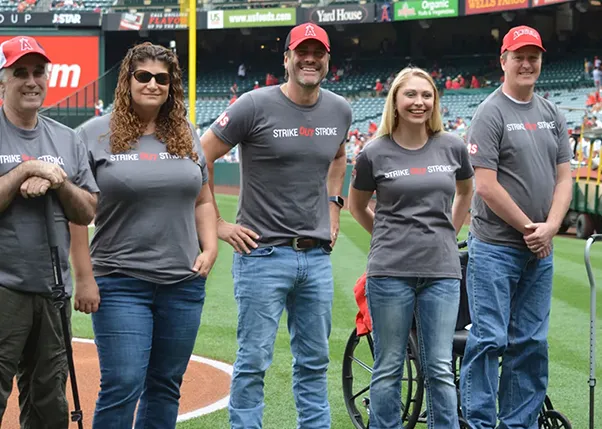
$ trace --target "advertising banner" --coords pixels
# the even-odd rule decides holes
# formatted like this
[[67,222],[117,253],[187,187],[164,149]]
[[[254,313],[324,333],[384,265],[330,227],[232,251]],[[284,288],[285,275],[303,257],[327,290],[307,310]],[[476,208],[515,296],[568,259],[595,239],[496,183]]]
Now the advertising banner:
[[466,15],[487,13],[528,8],[529,6],[529,0],[465,0],[465,13]]
[[107,15],[104,26],[106,31],[129,31],[152,30],[182,30],[188,28],[188,17],[187,13],[173,12],[126,12],[122,13],[112,13]]
[[427,19],[450,17],[454,17],[458,16],[458,0],[412,0],[399,2],[394,4],[394,21],[406,20]]
[[72,12],[74,11],[55,13],[51,12],[35,13],[28,13],[6,12],[0,12],[0,27],[100,27],[101,24],[102,14],[93,12]]
[[264,8],[260,9],[222,10],[207,11],[207,24],[206,28],[211,29],[254,27],[294,26],[297,22],[296,8]]
[[572,0],[532,0],[531,7],[538,7],[556,4],[563,3],[567,2]]
[[394,14],[393,7],[392,3],[380,3],[375,5],[376,9],[377,20],[380,22],[391,22],[394,18]]
[[[48,83],[48,91],[45,99],[44,106],[51,106],[97,79],[99,75],[99,36],[33,36],[45,50],[52,61],[50,67]],[[88,104],[90,108],[94,105],[95,101],[90,94]],[[13,37],[14,36],[0,36],[0,43]]]
[[338,6],[334,6],[313,8],[307,8],[301,9],[301,13],[299,13],[299,23],[303,23],[309,21],[319,25],[338,24],[369,23],[375,21],[375,3],[368,3],[366,4],[347,4]]

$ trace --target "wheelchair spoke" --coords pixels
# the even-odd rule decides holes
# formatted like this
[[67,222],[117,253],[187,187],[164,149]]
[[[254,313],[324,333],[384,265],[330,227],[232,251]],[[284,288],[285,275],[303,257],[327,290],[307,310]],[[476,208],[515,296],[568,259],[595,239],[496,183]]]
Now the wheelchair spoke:
[[372,373],[372,367],[371,367],[364,363],[360,360],[352,356],[350,356],[350,359],[355,362],[368,372]]
[[356,394],[351,397],[351,399],[355,401],[359,396],[363,394],[369,390],[369,385],[363,389]]

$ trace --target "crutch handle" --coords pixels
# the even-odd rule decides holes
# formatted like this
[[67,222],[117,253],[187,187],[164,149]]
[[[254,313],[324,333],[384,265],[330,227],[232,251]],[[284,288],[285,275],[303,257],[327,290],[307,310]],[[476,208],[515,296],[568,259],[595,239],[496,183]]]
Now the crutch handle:
[[54,285],[52,289],[52,293],[54,304],[57,308],[61,308],[64,304],[66,298],[66,294],[63,281],[61,269],[61,265],[58,247],[58,241],[56,229],[53,198],[51,193],[49,192],[44,197],[46,229],[52,265]]

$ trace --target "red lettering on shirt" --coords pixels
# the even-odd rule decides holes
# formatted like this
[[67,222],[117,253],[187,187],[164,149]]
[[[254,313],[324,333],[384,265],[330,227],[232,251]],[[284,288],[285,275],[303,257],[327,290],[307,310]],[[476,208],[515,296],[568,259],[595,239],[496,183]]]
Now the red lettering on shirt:
[[426,168],[410,168],[410,174],[413,175],[422,175],[426,174],[427,170]]
[[307,128],[302,126],[300,127],[299,128],[299,134],[302,136],[312,137],[314,135],[315,131],[315,129],[311,128]]

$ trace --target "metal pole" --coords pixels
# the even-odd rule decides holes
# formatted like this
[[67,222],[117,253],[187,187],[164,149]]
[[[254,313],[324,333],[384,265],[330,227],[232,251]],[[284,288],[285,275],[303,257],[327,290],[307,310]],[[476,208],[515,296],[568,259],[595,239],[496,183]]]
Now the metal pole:
[[73,353],[70,335],[69,324],[65,305],[67,301],[65,289],[62,276],[55,222],[54,215],[54,205],[52,193],[48,193],[44,198],[45,206],[45,217],[47,234],[51,257],[53,272],[54,284],[52,292],[53,304],[60,312],[63,335],[65,346],[73,396],[75,410],[71,412],[71,420],[78,423],[78,429],[83,429],[83,415],[80,404],[73,358]]
[[594,242],[602,240],[602,234],[594,234],[587,240],[585,250],[584,256],[587,273],[590,285],[590,354],[589,358],[590,362],[589,384],[590,388],[589,419],[589,429],[594,429],[594,404],[596,379],[595,375],[596,339],[596,284],[590,260],[590,250]]

